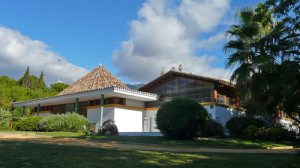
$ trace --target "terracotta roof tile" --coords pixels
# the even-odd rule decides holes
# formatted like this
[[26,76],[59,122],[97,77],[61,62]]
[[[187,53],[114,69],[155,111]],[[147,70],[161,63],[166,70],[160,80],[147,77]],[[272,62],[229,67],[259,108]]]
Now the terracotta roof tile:
[[75,82],[67,88],[58,94],[59,95],[73,94],[74,93],[89,91],[93,90],[116,86],[115,87],[126,89],[130,89],[128,87],[113,75],[101,65],[99,66]]

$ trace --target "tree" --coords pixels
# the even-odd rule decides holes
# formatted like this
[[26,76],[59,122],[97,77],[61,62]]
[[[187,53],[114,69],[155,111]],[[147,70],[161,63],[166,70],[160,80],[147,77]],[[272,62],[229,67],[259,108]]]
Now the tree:
[[250,108],[254,113],[268,116],[269,120],[277,118],[278,111],[283,111],[291,118],[300,124],[300,101],[300,89],[299,84],[300,80],[299,51],[299,17],[299,1],[293,0],[267,0],[264,4],[260,4],[254,9],[245,8],[239,12],[240,23],[231,27],[227,32],[234,38],[228,42],[224,48],[226,52],[230,54],[227,61],[227,66],[237,65],[238,67],[233,74],[231,80],[236,82],[241,102],[246,108],[248,113]]
[[231,81],[235,81],[237,86],[237,94],[240,100],[242,105],[248,109],[248,105],[252,106],[252,111],[255,109],[260,109],[256,111],[258,111],[265,114],[267,109],[260,104],[255,101],[253,93],[251,89],[251,85],[255,87],[261,84],[259,83],[253,83],[252,80],[253,74],[259,73],[261,69],[270,63],[276,61],[271,57],[265,57],[260,53],[264,53],[264,49],[259,46],[260,40],[269,33],[273,24],[272,21],[270,12],[262,8],[262,3],[256,9],[250,8],[244,8],[238,12],[239,20],[239,24],[231,27],[227,32],[233,39],[228,42],[223,49],[229,54],[227,61],[227,66],[237,66],[231,78]]
[[197,133],[203,129],[207,124],[209,120],[209,116],[205,108],[204,108],[198,103],[192,100],[185,98],[176,98],[171,101],[164,103],[158,111],[156,118],[157,127],[161,132],[165,136],[169,138],[180,139],[191,139],[196,137]]
[[[22,85],[20,81],[22,81],[22,78],[18,81],[14,79],[10,78],[6,76],[0,76],[0,107],[5,109],[8,110],[13,110],[12,105],[13,102],[19,101],[23,101],[31,99],[41,98],[51,96],[53,96],[57,94],[57,92],[54,92],[47,88],[45,84],[45,88],[41,88],[41,85],[40,80],[38,77],[31,75],[33,76],[29,76],[31,83],[31,87],[27,87]],[[15,108],[14,110],[16,114],[22,114],[22,108]]]
[[20,84],[25,87],[30,87],[30,79],[29,66],[28,66],[23,76],[20,80]]
[[275,82],[272,88],[278,89],[273,92],[278,96],[279,102],[277,106],[277,110],[283,111],[291,118],[300,125],[300,85],[299,87],[300,79],[300,12],[300,1],[296,0],[287,0],[283,1],[279,0],[267,0],[263,7],[273,12],[274,21],[276,19],[276,24],[268,36],[265,37],[263,41],[266,45],[264,45],[269,54],[277,60],[275,65],[276,81],[282,81],[280,82]]
[[40,87],[41,89],[45,89],[46,87],[45,80],[44,82],[44,77],[45,75],[43,71],[42,71],[39,78]]
[[45,76],[44,72],[42,71],[39,77],[38,79],[38,77],[34,75],[30,75],[29,68],[29,66],[28,66],[23,76],[19,81],[20,85],[26,87],[33,89],[46,89],[46,85],[44,80],[44,76]]
[[59,82],[61,83],[57,83],[51,84],[50,89],[52,90],[50,91],[57,92],[58,92],[58,93],[62,91],[68,87],[70,85],[68,85],[64,83]]

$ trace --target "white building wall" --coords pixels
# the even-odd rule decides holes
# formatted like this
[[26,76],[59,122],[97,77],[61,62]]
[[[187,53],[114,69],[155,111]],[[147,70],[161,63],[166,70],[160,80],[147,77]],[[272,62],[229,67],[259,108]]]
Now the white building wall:
[[213,106],[203,106],[207,111],[212,118],[212,119],[216,119],[216,106],[212,105]]
[[143,127],[144,125],[143,130],[145,132],[159,132],[159,131],[156,126],[156,118],[157,110],[148,110],[146,111],[145,111],[143,116],[144,120],[142,121],[144,122]]
[[[99,128],[100,120],[100,108],[91,108],[93,109],[88,109],[87,112],[87,117],[89,121],[96,124],[96,128]],[[103,113],[103,122],[109,119],[114,119],[114,108],[104,108]]]
[[119,132],[142,132],[143,130],[143,111],[136,110],[132,110],[119,108],[115,108],[114,119],[116,125],[117,125]]
[[145,102],[136,100],[128,99],[126,99],[126,104],[127,106],[140,107],[145,107]]
[[214,119],[218,121],[224,126],[225,126],[227,121],[231,119],[232,117],[236,116],[241,112],[231,109],[233,108],[228,108],[217,106],[215,106],[216,110],[215,113],[215,117]]

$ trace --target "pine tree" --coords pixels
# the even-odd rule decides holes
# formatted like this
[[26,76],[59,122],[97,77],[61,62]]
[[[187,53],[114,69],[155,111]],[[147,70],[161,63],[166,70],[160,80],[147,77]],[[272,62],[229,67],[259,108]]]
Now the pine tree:
[[44,77],[45,75],[43,71],[42,71],[39,78],[40,81],[44,81]]
[[45,85],[44,77],[45,75],[43,71],[42,71],[39,78],[40,88],[42,89],[46,88],[46,83]]
[[28,66],[23,76],[20,80],[20,82],[21,86],[28,87],[30,87],[30,79],[29,66]]

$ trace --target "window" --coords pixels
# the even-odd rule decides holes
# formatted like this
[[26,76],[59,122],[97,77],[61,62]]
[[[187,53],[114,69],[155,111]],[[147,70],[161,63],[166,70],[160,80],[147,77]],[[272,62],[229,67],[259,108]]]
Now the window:
[[[105,98],[104,101],[104,105],[111,104],[118,104],[125,105],[126,100],[124,98],[112,97],[110,98]],[[99,99],[91,100],[89,102],[89,106],[95,106],[100,105],[100,97]]]

